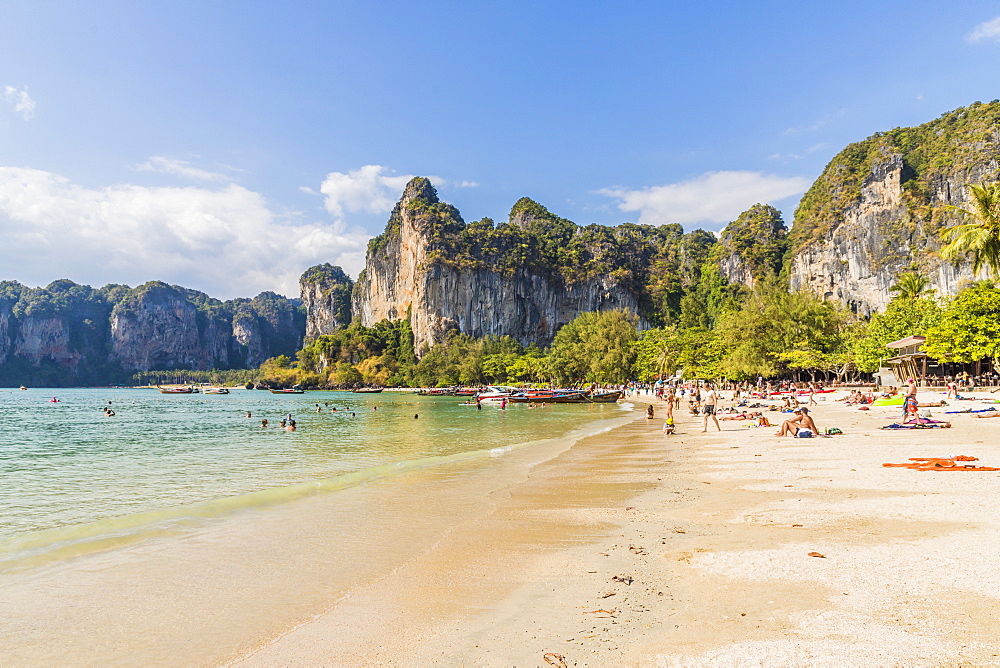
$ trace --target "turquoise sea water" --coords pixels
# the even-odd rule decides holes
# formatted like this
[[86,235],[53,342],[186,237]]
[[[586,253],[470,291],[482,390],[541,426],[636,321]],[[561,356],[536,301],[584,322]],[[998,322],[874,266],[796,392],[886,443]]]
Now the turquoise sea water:
[[[311,494],[329,493],[386,476],[392,476],[458,459],[495,456],[510,448],[561,435],[586,424],[621,416],[620,405],[563,405],[536,407],[460,406],[461,400],[393,392],[365,395],[337,392],[311,392],[301,395],[281,395],[238,389],[227,395],[163,395],[154,390],[122,389],[25,390],[5,389],[0,394],[0,569],[28,555],[50,552],[70,544],[93,543],[130,536],[166,522],[177,524],[221,516],[246,508],[280,503]],[[290,412],[298,424],[295,433],[279,429],[278,422]],[[109,404],[117,415],[107,418],[101,409]],[[259,425],[264,417],[271,423],[265,429]]]

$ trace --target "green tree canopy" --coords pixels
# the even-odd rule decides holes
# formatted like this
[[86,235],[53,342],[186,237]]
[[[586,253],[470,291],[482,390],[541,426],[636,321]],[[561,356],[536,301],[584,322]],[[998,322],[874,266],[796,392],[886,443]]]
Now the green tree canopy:
[[635,316],[623,310],[583,313],[558,331],[553,342],[548,359],[552,375],[561,383],[579,382],[620,383],[630,379],[635,358],[635,350],[632,344],[638,338]]
[[993,282],[983,281],[962,291],[946,306],[938,322],[927,330],[923,350],[932,357],[959,362],[975,362],[988,357],[994,358],[1000,355],[1000,291]]
[[950,206],[949,209],[960,213],[973,221],[942,229],[940,233],[941,240],[947,244],[940,251],[941,258],[958,262],[971,254],[973,272],[979,272],[983,266],[987,266],[994,277],[1000,276],[1000,182],[988,184],[968,185],[970,202],[967,208]]
[[868,322],[857,327],[849,338],[849,346],[855,364],[860,371],[872,373],[878,371],[882,360],[892,356],[891,351],[885,346],[889,343],[911,335],[925,335],[941,318],[941,308],[934,300],[926,298],[908,298],[901,294],[889,302],[884,312],[873,314]]

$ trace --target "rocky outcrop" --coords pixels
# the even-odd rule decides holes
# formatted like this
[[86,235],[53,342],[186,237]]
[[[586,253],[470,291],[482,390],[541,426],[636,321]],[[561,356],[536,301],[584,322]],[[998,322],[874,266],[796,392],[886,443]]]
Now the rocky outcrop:
[[769,205],[755,204],[724,229],[711,254],[718,263],[720,274],[730,282],[745,285],[751,288],[765,275],[776,275],[780,272],[787,245],[787,229],[778,210]]
[[325,334],[330,334],[347,326],[351,320],[351,296],[354,284],[341,268],[327,263],[308,268],[300,278],[300,289],[301,301],[306,310],[306,321],[305,338],[311,338]]
[[850,146],[834,158],[804,197],[796,213],[792,234],[794,250],[787,268],[791,289],[806,289],[822,297],[842,301],[862,315],[883,309],[893,295],[889,290],[900,272],[914,269],[926,276],[939,296],[954,295],[964,284],[986,277],[985,273],[975,277],[968,262],[955,265],[938,258],[940,229],[964,219],[948,207],[965,204],[965,185],[996,178],[1000,155],[1000,102],[958,110],[917,128],[905,128],[878,135]]
[[[604,272],[573,281],[551,267],[526,263],[488,266],[477,253],[494,230],[492,224],[478,223],[479,237],[462,237],[468,231],[456,209],[440,202],[428,179],[416,178],[409,183],[391,215],[384,234],[370,243],[365,268],[354,289],[353,315],[362,325],[371,326],[382,320],[409,318],[417,352],[443,340],[453,329],[475,337],[509,335],[523,343],[549,344],[558,328],[584,312],[622,308],[638,314],[639,306],[636,295],[616,277]],[[522,227],[544,224],[545,220],[526,212],[519,217],[512,215],[511,225]],[[517,239],[515,231],[506,237]]]
[[[116,306],[111,317],[111,358],[125,368],[137,370],[190,368],[195,369],[212,368],[217,347],[211,340],[205,341],[199,328],[197,309],[177,290],[163,283],[155,282],[140,287],[125,301]],[[203,321],[206,338],[218,333],[218,327],[206,317]],[[220,367],[228,366],[228,359],[223,359]]]
[[134,371],[189,369],[199,370],[255,367],[269,357],[294,354],[301,345],[306,316],[296,302],[266,291],[254,298],[221,302],[199,292],[156,281],[134,288],[114,284],[98,290],[61,279],[44,288],[29,288],[13,282],[0,282],[0,381],[9,384],[29,383],[39,385],[98,384],[126,382]]
[[13,356],[25,358],[35,365],[39,364],[42,359],[48,359],[58,364],[67,366],[73,372],[81,355],[70,348],[70,330],[66,321],[60,317],[49,317],[27,316],[20,323],[13,351]]

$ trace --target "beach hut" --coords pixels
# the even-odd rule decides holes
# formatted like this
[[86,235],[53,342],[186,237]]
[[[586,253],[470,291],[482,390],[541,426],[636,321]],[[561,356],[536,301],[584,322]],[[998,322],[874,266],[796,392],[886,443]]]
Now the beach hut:
[[887,348],[895,350],[895,356],[885,361],[895,376],[900,385],[904,384],[907,378],[912,378],[922,380],[926,379],[928,365],[937,366],[937,362],[921,351],[922,346],[926,340],[925,336],[912,335],[887,344]]

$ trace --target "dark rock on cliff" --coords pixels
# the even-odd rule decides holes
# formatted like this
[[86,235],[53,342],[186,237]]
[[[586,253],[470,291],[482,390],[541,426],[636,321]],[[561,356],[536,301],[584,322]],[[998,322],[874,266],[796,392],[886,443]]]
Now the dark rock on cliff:
[[54,386],[127,382],[132,372],[160,369],[220,369],[255,366],[268,357],[293,353],[301,344],[306,316],[297,303],[270,292],[254,298],[222,302],[199,292],[159,282],[151,282],[133,289],[123,285],[110,285],[98,290],[63,279],[43,288],[30,288],[11,281],[0,283],[0,383]]

